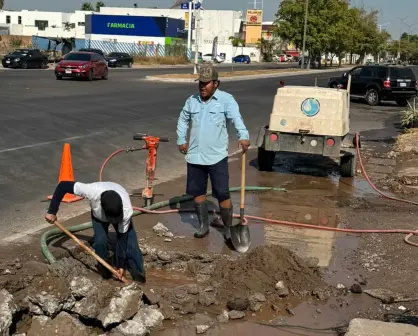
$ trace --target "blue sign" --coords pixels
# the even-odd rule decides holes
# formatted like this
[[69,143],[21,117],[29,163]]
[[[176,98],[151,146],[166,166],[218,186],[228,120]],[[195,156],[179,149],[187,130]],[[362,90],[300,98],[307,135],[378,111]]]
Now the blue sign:
[[301,106],[301,110],[305,116],[312,117],[318,114],[320,110],[320,104],[318,100],[314,98],[308,98],[304,100]]
[[130,16],[128,15],[108,15],[94,14],[92,15],[86,15],[85,33],[88,34],[113,35],[134,36],[163,37],[179,37],[179,31],[184,30],[184,20],[161,17]]
[[[182,3],[181,5],[181,9],[189,9],[189,3]],[[192,2],[192,9],[194,9],[194,5]]]

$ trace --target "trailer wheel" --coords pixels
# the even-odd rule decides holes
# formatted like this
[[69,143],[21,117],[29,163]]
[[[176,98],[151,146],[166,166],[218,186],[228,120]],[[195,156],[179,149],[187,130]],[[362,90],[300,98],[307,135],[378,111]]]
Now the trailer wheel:
[[341,177],[347,177],[352,178],[355,176],[357,168],[357,159],[356,155],[352,154],[347,154],[341,157],[340,166],[340,171]]
[[264,147],[259,147],[258,150],[258,158],[257,156],[258,162],[258,166],[260,171],[272,171],[273,169],[274,162],[275,158],[275,152],[273,151],[268,151],[263,148]]

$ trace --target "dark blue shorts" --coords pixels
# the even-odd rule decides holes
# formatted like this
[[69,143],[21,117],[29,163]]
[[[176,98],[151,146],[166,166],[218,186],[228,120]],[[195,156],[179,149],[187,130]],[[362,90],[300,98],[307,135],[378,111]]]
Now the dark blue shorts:
[[205,165],[187,164],[187,184],[186,193],[194,197],[206,195],[208,184],[208,177],[210,177],[212,187],[213,195],[220,203],[230,198],[229,187],[228,157],[227,157],[217,163],[212,165]]

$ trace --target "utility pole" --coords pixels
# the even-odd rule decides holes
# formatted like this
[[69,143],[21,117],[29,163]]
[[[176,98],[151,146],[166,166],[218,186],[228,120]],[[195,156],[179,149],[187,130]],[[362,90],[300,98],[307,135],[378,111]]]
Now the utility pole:
[[305,12],[304,27],[303,44],[302,53],[302,57],[301,68],[304,68],[305,52],[306,46],[306,42],[307,26],[308,12],[309,0],[306,0],[305,7]]
[[198,72],[198,35],[200,28],[200,5],[198,10],[196,7],[198,7],[196,5],[198,0],[193,0],[194,8],[193,13],[194,11],[195,23],[195,47],[194,74],[197,74]]
[[187,53],[190,51],[191,51],[192,31],[192,8],[193,4],[192,0],[189,1],[188,14],[188,36]]

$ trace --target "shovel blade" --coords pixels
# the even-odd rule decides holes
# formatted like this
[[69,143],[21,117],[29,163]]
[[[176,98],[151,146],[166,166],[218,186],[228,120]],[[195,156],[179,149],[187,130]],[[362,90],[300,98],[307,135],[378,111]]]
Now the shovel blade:
[[245,225],[239,224],[230,227],[231,240],[232,244],[237,252],[242,253],[243,253],[247,252],[251,245],[251,240],[249,227]]

